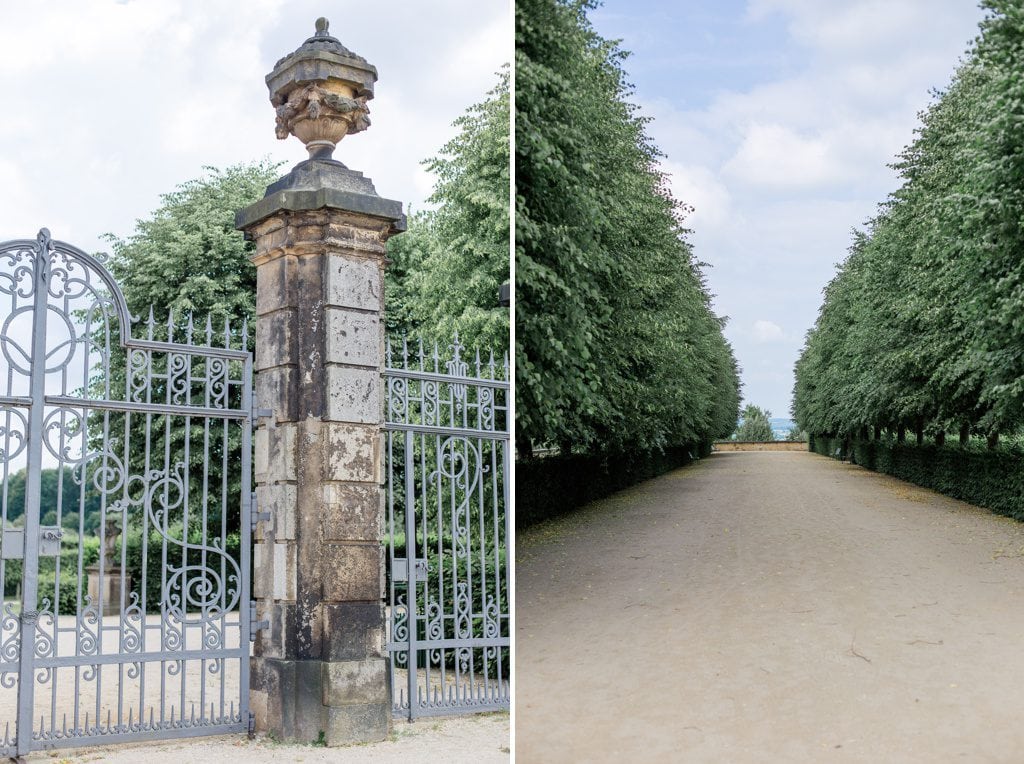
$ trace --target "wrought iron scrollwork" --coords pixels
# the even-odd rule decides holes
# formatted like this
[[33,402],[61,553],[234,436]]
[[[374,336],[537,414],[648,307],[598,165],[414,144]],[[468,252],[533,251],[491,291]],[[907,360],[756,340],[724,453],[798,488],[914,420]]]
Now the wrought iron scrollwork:
[[[427,713],[468,711],[508,707],[508,650],[509,640],[507,535],[508,531],[506,466],[509,435],[507,409],[508,365],[496,363],[492,354],[484,364],[478,351],[471,355],[456,337],[444,359],[437,347],[410,352],[410,343],[388,344],[386,378],[386,437],[388,528],[391,539],[390,595],[392,618],[389,645],[393,669],[395,712],[414,717]],[[409,625],[405,620],[407,611],[421,614]]]
[[[27,554],[0,555],[0,585],[9,590],[15,572],[29,566],[38,591],[23,586],[21,607],[6,602],[0,610],[0,693],[18,692],[17,707],[44,709],[41,719],[19,719],[21,735],[7,726],[0,753],[25,753],[25,729],[29,730],[33,750],[67,738],[86,745],[109,736],[190,728],[237,729],[247,714],[247,699],[225,689],[248,671],[248,642],[242,643],[243,624],[248,624],[247,575],[237,550],[248,537],[248,510],[240,498],[249,493],[252,369],[246,323],[215,333],[211,319],[200,325],[189,316],[168,316],[166,326],[134,318],[102,259],[51,238],[45,228],[36,239],[0,243],[0,483],[32,463],[53,470],[57,486],[44,503],[39,481],[27,494],[25,512],[42,531],[9,535]],[[72,710],[33,702],[33,695],[60,697],[58,684],[74,680],[77,695]],[[0,527],[13,531],[7,494],[0,491]],[[28,554],[40,541],[49,544],[46,555]]]

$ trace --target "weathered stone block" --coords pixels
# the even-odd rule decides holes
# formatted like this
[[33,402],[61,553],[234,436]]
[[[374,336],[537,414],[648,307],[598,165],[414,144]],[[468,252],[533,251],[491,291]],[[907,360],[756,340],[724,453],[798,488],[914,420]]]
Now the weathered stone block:
[[322,528],[324,540],[346,541],[350,540],[367,541],[380,540],[383,526],[383,491],[378,485],[357,485],[342,483],[328,483],[323,486]]
[[255,434],[255,474],[258,485],[274,482],[294,481],[296,477],[295,448],[296,440],[296,425],[287,423],[274,426],[259,428]]
[[322,668],[320,660],[282,660],[266,657],[253,659],[252,686],[255,691],[265,693],[268,728],[284,742],[312,743],[317,741],[328,729],[327,709],[322,704]]
[[292,309],[285,309],[259,317],[256,326],[256,342],[254,367],[256,371],[287,365],[296,365],[298,357],[298,343],[295,335],[296,311]]
[[326,601],[341,602],[352,601],[375,602],[383,598],[383,549],[380,544],[327,544],[323,546],[324,568],[334,573],[323,581],[323,596]]
[[386,704],[350,705],[327,708],[327,728],[325,738],[328,746],[332,746],[385,740],[390,733],[391,717],[391,705]]
[[390,702],[388,667],[388,662],[382,658],[366,658],[368,659],[331,662],[323,662],[322,667],[324,674],[322,681],[324,706],[386,704]]
[[383,342],[382,325],[378,314],[360,313],[345,309],[327,308],[327,329],[325,361],[331,363],[370,367],[376,369],[381,367],[383,359]]
[[296,557],[297,545],[293,542],[273,543],[273,599],[278,600],[295,601],[297,594],[296,588],[297,578]]
[[274,419],[278,422],[294,421],[298,418],[297,409],[298,396],[294,393],[298,389],[299,373],[297,368],[293,366],[282,366],[263,370],[257,374],[255,382],[257,407],[272,410]]
[[[258,486],[256,491],[257,495],[257,507],[260,512],[270,512],[272,516],[271,525],[273,529],[273,539],[277,541],[292,540],[296,539],[296,525],[297,499],[296,486],[291,484],[272,484]],[[260,522],[257,526],[257,538],[263,537],[263,528],[268,524]]]
[[324,480],[328,481],[380,483],[380,439],[377,427],[370,425],[329,423],[325,423],[323,439]]
[[273,568],[268,557],[268,547],[273,545],[257,541],[253,547],[253,567],[252,578],[253,596],[257,599],[269,598],[272,594],[273,588]]
[[[257,269],[256,316],[262,316],[286,308],[296,308],[298,299],[294,275],[295,257],[285,255],[266,262]],[[287,239],[287,229],[283,228],[272,234],[282,247]]]
[[330,365],[326,370],[327,384],[326,419],[335,421],[377,424],[382,421],[382,412],[380,400],[381,376],[379,371],[375,369],[354,368]]
[[253,439],[254,451],[253,462],[255,477],[258,482],[265,482],[267,471],[269,467],[269,440],[267,428],[259,428],[254,432]]
[[376,259],[348,257],[344,255],[332,254],[327,257],[326,269],[327,277],[327,287],[326,292],[327,304],[334,307],[349,308],[371,311],[380,311],[383,306],[383,276],[380,261]]
[[[268,599],[257,603],[258,617],[269,622],[269,628],[256,632],[256,654],[271,658],[293,658],[298,657],[292,649],[296,638],[295,627],[298,606],[293,602],[276,602]],[[304,659],[310,655],[303,655]]]
[[326,661],[349,661],[375,657],[384,658],[385,624],[385,608],[381,602],[365,603],[325,603],[322,607],[324,623],[324,639],[323,656]]

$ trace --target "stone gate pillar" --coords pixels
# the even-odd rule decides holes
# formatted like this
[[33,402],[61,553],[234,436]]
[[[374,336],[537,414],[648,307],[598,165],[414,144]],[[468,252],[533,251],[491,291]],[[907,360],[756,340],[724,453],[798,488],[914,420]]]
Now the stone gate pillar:
[[272,411],[255,433],[255,474],[258,511],[272,515],[256,529],[253,582],[257,618],[270,624],[257,632],[251,675],[251,705],[258,730],[272,732],[282,740],[339,744],[385,739],[391,726],[391,702],[384,642],[382,464],[383,271],[387,238],[405,228],[401,204],[378,196],[370,180],[330,158],[338,140],[369,126],[366,103],[373,95],[376,69],[328,34],[327,21],[319,19],[316,34],[278,63],[267,77],[279,138],[295,135],[306,144],[310,157],[268,188],[264,199],[238,213],[236,226],[256,243],[256,405]]

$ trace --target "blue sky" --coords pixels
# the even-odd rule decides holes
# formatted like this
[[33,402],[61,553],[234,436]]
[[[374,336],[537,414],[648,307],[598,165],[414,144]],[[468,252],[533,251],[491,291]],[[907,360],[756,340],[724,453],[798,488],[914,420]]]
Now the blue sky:
[[957,0],[760,0],[719,2],[688,0],[608,0],[590,16],[600,35],[619,40],[632,54],[625,65],[643,113],[654,119],[648,130],[664,153],[675,196],[696,208],[688,220],[697,257],[713,266],[707,270],[717,312],[731,317],[726,332],[742,365],[745,401],[769,408],[777,416],[788,416],[792,387],[792,369],[807,330],[814,324],[823,289],[849,245],[851,229],[863,224],[896,183],[888,164],[912,138],[918,112],[930,101],[929,91],[946,86],[983,15],[973,2]]

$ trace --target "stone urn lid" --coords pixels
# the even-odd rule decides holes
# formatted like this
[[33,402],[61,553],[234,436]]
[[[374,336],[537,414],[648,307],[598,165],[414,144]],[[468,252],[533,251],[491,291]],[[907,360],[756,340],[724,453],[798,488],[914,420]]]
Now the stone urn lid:
[[306,145],[310,159],[330,160],[336,145],[344,136],[365,130],[370,124],[367,101],[373,98],[373,89],[377,76],[376,68],[348,49],[328,32],[329,22],[324,17],[316,20],[316,33],[293,52],[279,60],[266,78],[271,102],[276,110],[276,135],[282,140],[293,134]]

